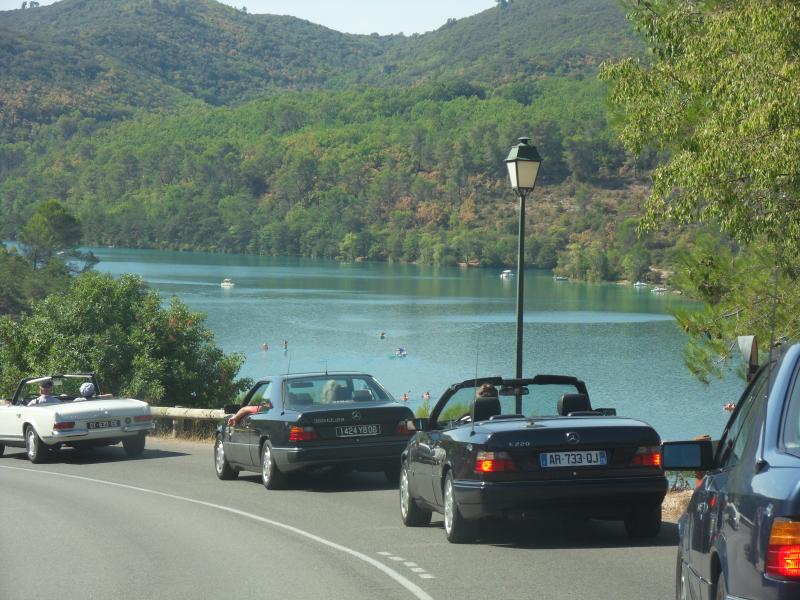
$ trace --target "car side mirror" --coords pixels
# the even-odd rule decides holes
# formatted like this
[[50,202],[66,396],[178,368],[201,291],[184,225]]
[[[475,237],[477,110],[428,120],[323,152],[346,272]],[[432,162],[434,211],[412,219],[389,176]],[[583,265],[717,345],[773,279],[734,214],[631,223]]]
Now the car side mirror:
[[240,407],[240,405],[234,404],[230,405],[225,405],[223,409],[226,415],[227,414],[233,414],[237,413]]
[[418,431],[424,431],[428,430],[429,425],[429,421],[430,421],[428,417],[418,417],[413,420],[414,427]]
[[687,471],[708,471],[714,468],[713,451],[713,445],[711,440],[699,440],[695,441],[667,442],[662,444],[662,461],[661,465],[664,470]]

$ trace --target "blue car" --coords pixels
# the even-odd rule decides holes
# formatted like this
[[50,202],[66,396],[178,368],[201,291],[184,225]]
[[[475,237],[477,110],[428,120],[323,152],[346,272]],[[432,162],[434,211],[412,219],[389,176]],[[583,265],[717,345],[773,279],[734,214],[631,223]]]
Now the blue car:
[[800,343],[773,351],[771,358],[753,377],[736,406],[719,442],[701,441],[664,443],[662,447],[662,464],[665,469],[701,471],[705,473],[678,525],[680,538],[676,566],[676,598],[706,600],[787,600],[800,598]]

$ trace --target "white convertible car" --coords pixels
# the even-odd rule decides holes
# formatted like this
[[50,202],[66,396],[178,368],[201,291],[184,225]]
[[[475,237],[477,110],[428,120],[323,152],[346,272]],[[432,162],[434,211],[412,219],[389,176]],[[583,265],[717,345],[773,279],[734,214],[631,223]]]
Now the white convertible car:
[[39,463],[47,459],[51,451],[66,446],[81,448],[116,444],[121,442],[128,457],[137,457],[144,451],[146,434],[155,429],[149,404],[138,400],[115,398],[110,394],[101,394],[97,380],[93,373],[60,374],[22,379],[11,401],[0,401],[0,457],[7,447],[25,447],[30,462]]

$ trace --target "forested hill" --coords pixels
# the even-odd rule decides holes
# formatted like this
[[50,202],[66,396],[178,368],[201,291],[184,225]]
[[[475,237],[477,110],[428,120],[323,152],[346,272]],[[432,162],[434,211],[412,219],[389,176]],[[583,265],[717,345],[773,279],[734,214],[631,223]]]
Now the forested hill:
[[479,260],[484,264],[508,264],[514,261],[516,222],[502,162],[510,144],[521,134],[533,136],[544,158],[536,219],[528,249],[530,265],[561,268],[570,275],[600,279],[639,275],[674,246],[658,240],[636,241],[630,220],[640,212],[644,192],[634,176],[650,165],[627,158],[606,123],[605,88],[594,77],[602,59],[639,52],[639,43],[615,0],[509,0],[470,18],[453,20],[422,36],[345,35],[295,18],[251,14],[208,0],[64,0],[52,6],[0,12],[0,236],[15,238],[38,200],[59,199],[82,220],[87,243],[425,262],[441,264]]
[[50,6],[0,12],[0,105],[5,128],[52,121],[57,115],[74,111],[101,119],[129,115],[136,107],[173,106],[182,95],[218,106],[255,98],[261,93],[292,89],[327,88],[343,89],[359,83],[386,86],[443,80],[493,85],[497,82],[516,83],[528,76],[593,72],[600,60],[636,49],[636,40],[615,0],[517,0],[466,19],[450,21],[436,31],[421,35],[371,36],[343,34],[296,18],[271,15],[252,15],[211,0],[63,0]]

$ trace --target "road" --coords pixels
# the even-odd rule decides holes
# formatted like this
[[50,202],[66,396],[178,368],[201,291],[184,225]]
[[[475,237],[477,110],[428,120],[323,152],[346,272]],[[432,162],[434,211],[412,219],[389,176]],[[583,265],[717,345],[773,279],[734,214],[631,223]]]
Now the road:
[[8,448],[0,461],[0,557],[0,599],[9,600],[40,598],[118,600],[232,598],[429,600],[507,598],[533,599],[652,600],[673,598],[676,525],[666,522],[657,540],[630,543],[620,523],[588,521],[570,522],[496,523],[484,528],[481,543],[454,546],[446,541],[438,514],[427,528],[405,528],[400,521],[397,490],[386,484],[383,474],[355,473],[339,478],[329,474],[298,477],[287,491],[265,491],[257,474],[242,474],[237,481],[221,482],[214,476],[211,445],[150,438],[142,459],[126,460],[121,447],[104,448],[87,455],[64,449],[50,464],[30,465],[21,449]]

